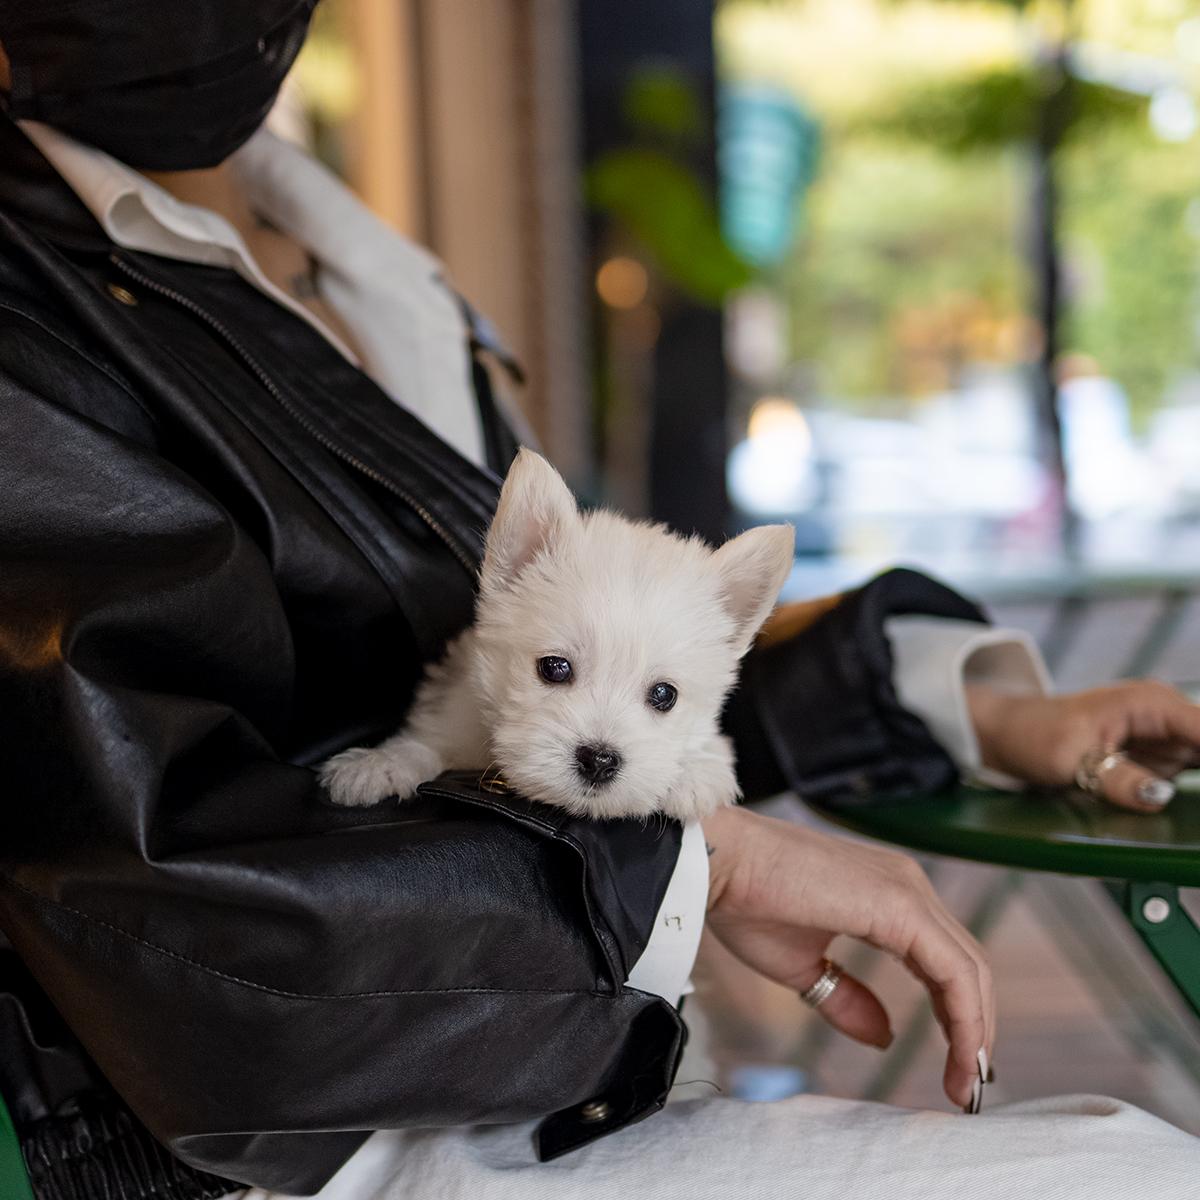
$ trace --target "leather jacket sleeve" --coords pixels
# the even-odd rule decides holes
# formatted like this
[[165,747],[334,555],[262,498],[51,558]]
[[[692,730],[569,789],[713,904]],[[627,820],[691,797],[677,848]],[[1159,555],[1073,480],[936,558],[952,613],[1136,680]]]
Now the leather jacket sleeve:
[[735,741],[740,781],[747,798],[767,796],[790,787],[804,799],[828,805],[861,803],[879,795],[901,795],[927,791],[952,783],[958,771],[921,719],[901,706],[892,683],[893,661],[883,623],[891,616],[913,613],[987,622],[979,606],[927,576],[908,569],[892,569],[832,602],[819,602],[791,636],[762,639],[744,660],[740,685],[723,714],[725,730]]
[[[228,272],[117,252],[76,198],[12,126],[0,117],[0,928],[17,956],[0,944],[0,1085],[32,1162],[67,1179],[91,1170],[99,1196],[219,1197],[228,1179],[298,1194],[317,1189],[374,1128],[540,1118],[538,1152],[549,1158],[654,1112],[663,1103],[682,1045],[682,1024],[667,1003],[622,986],[645,943],[679,851],[678,826],[579,822],[460,777],[437,780],[412,802],[353,812],[326,805],[305,763],[394,727],[420,663],[470,616],[469,578],[414,522],[408,491],[466,548],[485,528],[495,481],[470,471],[310,329]],[[753,651],[728,715],[748,793],[795,787],[817,797],[923,785],[948,776],[949,762],[891,691],[883,616],[907,610],[968,617],[978,610],[930,581],[906,573],[869,584],[799,636]],[[603,1096],[605,1119],[584,1121],[583,1104]],[[409,663],[402,688],[391,688],[392,663]],[[180,1161],[211,1174],[180,1180]]]
[[[34,324],[8,325],[0,346],[0,756],[0,928],[101,1072],[155,1137],[185,1162],[234,1180],[298,1194],[316,1190],[374,1128],[520,1120],[547,1115],[540,1146],[547,1157],[641,1117],[661,1105],[681,1048],[681,1024],[668,1004],[622,986],[645,941],[678,853],[679,830],[618,821],[601,828],[451,779],[407,804],[339,811],[323,801],[310,770],[280,760],[270,739],[286,722],[295,651],[268,557],[270,534],[255,540],[212,495],[154,448],[162,433],[121,378]],[[54,401],[57,370],[69,370],[89,412]],[[611,1117],[596,1126],[581,1122],[580,1105],[599,1094],[610,1100]]]

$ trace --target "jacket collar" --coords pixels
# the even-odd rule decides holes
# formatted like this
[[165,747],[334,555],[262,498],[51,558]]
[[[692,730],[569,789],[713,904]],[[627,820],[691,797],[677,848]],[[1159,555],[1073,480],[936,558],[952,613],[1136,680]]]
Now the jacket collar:
[[[13,122],[0,111],[0,221],[7,237],[28,253],[37,272],[123,362],[129,354],[138,362],[153,349],[143,344],[128,320],[119,322],[106,295],[100,302],[93,282],[85,279],[72,259],[77,253],[98,254],[108,263],[131,258],[131,254],[116,245],[62,177]],[[383,393],[371,379],[358,372],[365,391],[374,395],[372,429],[337,430],[339,436],[345,435],[357,457],[374,461],[381,447],[379,431],[394,428],[394,440],[428,467],[438,480],[422,479],[427,498],[446,507],[444,524],[453,531],[471,557],[476,557],[498,496],[501,481],[486,468],[477,467]],[[140,268],[170,290],[188,289],[169,259],[134,255]],[[337,405],[310,414],[314,422],[326,427],[338,421]],[[385,479],[404,469],[384,455],[375,469]]]
[[320,267],[322,291],[354,331],[364,357],[363,363],[326,324],[267,278],[234,227],[214,211],[182,202],[144,176],[96,148],[87,146],[44,124],[23,121],[18,126],[87,207],[116,245],[162,258],[229,269],[314,328],[348,360],[362,367],[384,390],[474,463],[486,461],[480,410],[471,383],[467,327],[460,305],[435,257],[386,226],[319,162],[262,128],[230,160],[254,210],[306,247]]
[[64,249],[105,254],[113,250],[113,244],[95,218],[44,156],[5,113],[0,111],[0,206],[45,240]]

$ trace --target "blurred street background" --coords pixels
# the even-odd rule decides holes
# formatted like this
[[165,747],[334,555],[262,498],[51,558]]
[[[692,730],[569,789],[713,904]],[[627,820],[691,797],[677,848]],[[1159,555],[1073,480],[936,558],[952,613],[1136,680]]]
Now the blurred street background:
[[[1200,694],[1200,0],[322,0],[312,35],[269,122],[338,171],[382,218],[439,255],[455,285],[493,324],[522,371],[495,370],[525,425],[583,499],[718,539],[755,523],[785,520],[795,525],[797,561],[784,598],[810,597],[853,586],[893,563],[922,567],[982,599],[998,621],[1030,630],[1064,689],[1151,673]],[[1200,1134],[1200,1031],[1097,884],[929,858],[924,863],[953,910],[987,941],[997,973],[1001,1023],[995,1098],[1096,1091],[1126,1098]],[[835,1037],[797,1001],[707,944],[687,1012],[696,1032],[680,1084],[762,1099],[807,1090],[940,1108],[941,1039],[905,972],[861,947],[842,951],[890,1005],[898,1039],[885,1055]],[[770,810],[790,820],[816,821],[794,798],[776,798]]]

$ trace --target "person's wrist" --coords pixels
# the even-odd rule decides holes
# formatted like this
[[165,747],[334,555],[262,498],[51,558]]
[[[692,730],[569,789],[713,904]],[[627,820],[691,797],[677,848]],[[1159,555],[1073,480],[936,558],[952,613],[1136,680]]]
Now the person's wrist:
[[984,685],[968,684],[964,689],[969,715],[979,750],[981,764],[986,767],[1003,771],[1007,769],[1002,750],[1002,731],[1016,697],[1004,694]]
[[746,810],[731,806],[719,810],[701,822],[709,864],[709,888],[706,912],[711,912],[721,901],[728,891],[731,878],[739,857],[738,849],[743,837],[747,820],[754,816]]

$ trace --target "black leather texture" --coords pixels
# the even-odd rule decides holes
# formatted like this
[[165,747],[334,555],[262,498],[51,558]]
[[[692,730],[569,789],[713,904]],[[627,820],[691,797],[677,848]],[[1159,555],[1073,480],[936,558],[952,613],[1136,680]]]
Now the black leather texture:
[[[314,1192],[374,1128],[530,1119],[573,1108],[653,1059],[662,1100],[681,1036],[679,1020],[662,1000],[621,987],[644,944],[679,851],[679,827],[601,826],[571,844],[488,792],[347,811],[327,804],[309,768],[335,750],[385,735],[399,724],[423,667],[473,615],[475,573],[500,480],[461,458],[300,321],[227,272],[117,250],[9,123],[0,132],[0,749],[5,784],[0,816],[0,929],[84,1051],[80,1089],[93,1070],[170,1153],[201,1172],[292,1193]],[[1,1062],[5,1101],[28,1097],[28,1064]],[[639,1017],[657,1012],[653,1038]],[[92,1130],[102,1142],[112,1112]]]
[[[314,331],[230,272],[119,250],[15,126],[0,117],[0,930],[27,973],[0,988],[0,1086],[30,1158],[90,1154],[98,1178],[144,1136],[170,1153],[154,1182],[117,1176],[105,1200],[194,1199],[227,1179],[299,1195],[316,1191],[374,1129],[542,1119],[537,1149],[550,1158],[652,1113],[664,1102],[683,1045],[683,1024],[668,1003],[623,985],[645,945],[680,849],[675,823],[582,822],[454,775],[424,786],[417,800],[352,811],[329,805],[310,768],[334,751],[383,737],[399,726],[423,667],[471,617],[482,541],[515,443],[504,439],[482,369],[475,372],[492,471],[474,467],[407,413]],[[894,610],[978,614],[940,586],[910,574],[869,585],[792,643],[752,656],[730,711],[744,777],[854,796],[872,787],[911,787],[948,778],[949,761],[891,692],[883,617]],[[61,1037],[38,1041],[34,1012],[61,1019]],[[609,1117],[589,1124],[581,1106],[602,1096]],[[52,1179],[34,1176],[40,1200],[56,1200]]]
[[743,663],[742,685],[726,709],[724,724],[738,743],[743,788],[749,796],[766,795],[791,787],[800,797],[831,806],[868,802],[878,796],[899,797],[947,786],[957,778],[957,768],[920,719],[900,704],[893,685],[893,659],[884,624],[890,616],[920,614],[987,623],[987,617],[976,604],[922,573],[902,568],[887,571],[853,592],[794,638],[752,652]]

